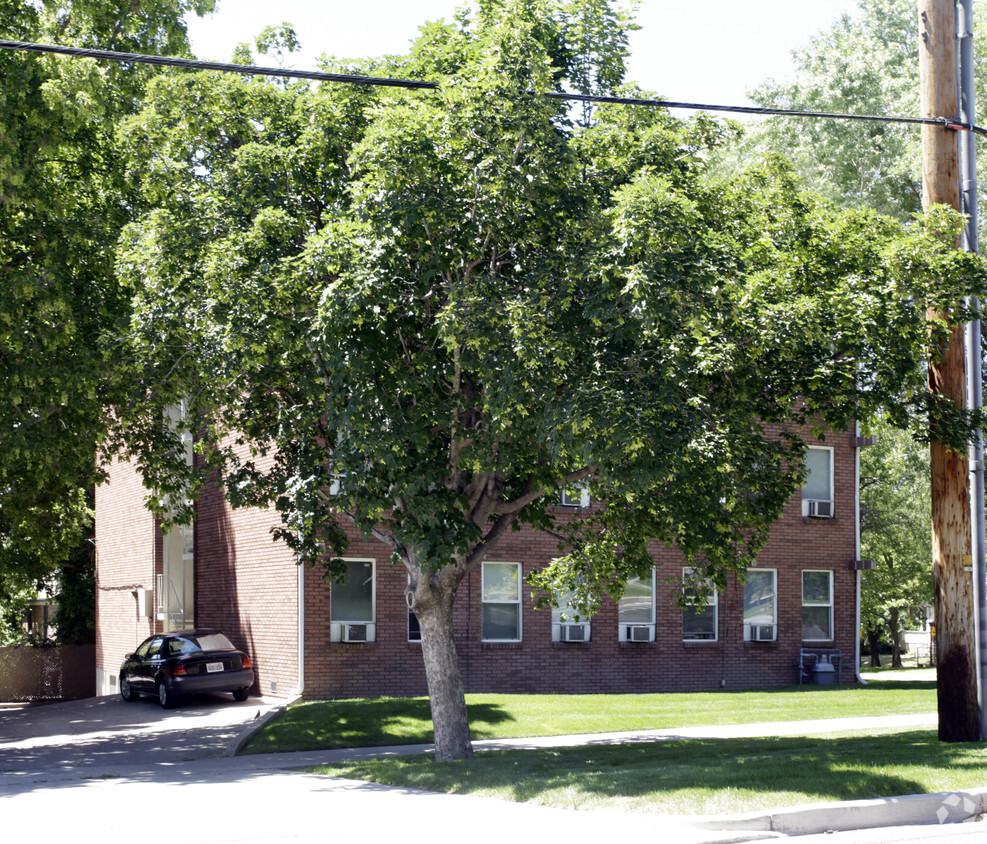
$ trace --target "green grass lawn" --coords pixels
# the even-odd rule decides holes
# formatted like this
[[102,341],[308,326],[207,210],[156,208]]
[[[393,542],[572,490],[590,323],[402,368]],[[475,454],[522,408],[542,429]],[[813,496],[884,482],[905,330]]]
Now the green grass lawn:
[[[583,695],[468,695],[467,702],[473,739],[579,734],[705,725],[932,712],[936,710],[935,683],[891,680],[867,685],[788,687],[774,690],[677,694]],[[286,713],[259,733],[244,752],[255,753],[432,742],[429,702],[424,698],[380,698],[294,704]]]
[[613,810],[687,815],[726,814],[801,804],[956,790],[987,784],[987,752],[982,744],[939,744],[934,731],[910,731],[893,734],[792,737],[649,743],[542,750],[486,752],[469,761],[438,762],[421,755],[358,762],[315,768],[318,773],[439,792],[484,796],[561,808]]
[[[564,808],[597,809],[691,815],[735,813],[796,804],[957,790],[987,784],[987,747],[980,744],[946,745],[938,742],[934,730],[879,731],[866,734],[852,733],[792,737],[652,742],[480,753],[473,760],[441,763],[424,754],[321,766],[318,773],[432,791],[478,795]],[[772,690],[683,694],[611,695],[469,695],[467,700],[474,739],[576,734],[726,724],[934,712],[937,702],[933,675],[917,672],[870,673],[868,685],[790,687]],[[259,734],[245,752],[262,752],[431,742],[432,733],[427,699],[381,699],[297,703]]]

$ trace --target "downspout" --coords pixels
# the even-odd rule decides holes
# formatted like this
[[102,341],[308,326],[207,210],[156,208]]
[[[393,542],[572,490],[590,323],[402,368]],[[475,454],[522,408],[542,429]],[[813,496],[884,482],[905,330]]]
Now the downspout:
[[[861,560],[860,515],[860,442],[861,433],[859,421],[855,421],[854,426],[855,436],[854,463],[854,540],[855,544],[854,559]],[[855,569],[855,619],[854,674],[857,682],[862,685],[867,685],[860,672],[861,644],[861,580],[863,573],[860,569]]]
[[302,696],[305,688],[305,565],[298,561],[297,566],[297,600],[298,604],[297,611],[297,657],[298,675],[295,695]]

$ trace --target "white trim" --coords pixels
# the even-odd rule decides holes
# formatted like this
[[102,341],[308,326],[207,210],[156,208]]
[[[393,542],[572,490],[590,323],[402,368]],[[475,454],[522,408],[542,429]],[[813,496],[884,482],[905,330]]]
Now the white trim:
[[[588,486],[584,484],[578,484],[570,487],[561,489],[559,496],[559,506],[585,509],[590,507],[590,494]],[[579,492],[578,501],[576,499],[575,492]]]
[[806,498],[805,493],[805,484],[802,489],[802,518],[833,518],[835,514],[835,449],[830,446],[814,446],[807,446],[806,459],[810,451],[824,451],[829,453],[828,468],[829,472],[828,485],[829,498]]
[[[523,619],[522,594],[522,588],[521,584],[523,571],[522,564],[517,562],[489,560],[481,563],[481,632],[481,642],[507,642],[514,643],[523,641],[523,634],[522,623]],[[517,634],[515,638],[489,638],[484,635],[483,611],[488,604],[492,606],[497,605],[514,605],[517,609]],[[516,581],[517,585],[516,598],[512,600],[505,599],[489,600],[485,599],[485,579],[484,575],[487,565],[514,566],[517,574]]]
[[[803,569],[800,577],[801,593],[801,606],[803,610],[807,607],[828,607],[829,636],[805,638],[804,627],[804,620],[802,626],[802,640],[811,642],[820,641],[834,641],[834,584],[833,571],[825,569]],[[829,591],[829,598],[828,603],[816,602],[805,602],[805,584],[804,579],[806,574],[824,574],[828,575]]]
[[[747,582],[743,583],[744,589],[742,606],[743,638],[744,642],[755,641],[777,641],[778,627],[778,568],[758,568],[749,569],[747,574],[763,572],[772,574],[773,597],[772,602],[772,617],[770,622],[749,622],[743,618],[743,612],[746,605],[746,594]],[[750,629],[754,627],[765,627],[770,626],[775,627],[773,639],[757,638]]]
[[303,694],[305,686],[305,576],[306,566],[299,564],[297,568],[297,644],[297,678],[296,687],[292,692],[292,696],[299,696]]
[[[620,618],[620,605],[626,599],[622,598],[618,604],[618,642],[651,642],[655,641],[656,616],[655,571],[652,567],[650,581],[650,606],[649,621],[625,620]],[[634,580],[641,582],[636,576]]]
[[[719,613],[718,612],[718,592],[714,587],[707,596],[703,605],[704,608],[713,607],[713,633],[712,637],[702,636],[687,636],[685,630],[685,618],[686,608],[682,608],[682,638],[683,642],[718,642]],[[682,575],[683,579],[682,586],[683,592],[685,592],[686,586],[686,581],[694,571],[691,567],[682,567]]]
[[363,625],[367,626],[366,636],[358,641],[375,642],[376,614],[376,588],[377,584],[376,571],[376,558],[355,558],[345,557],[341,560],[347,563],[367,563],[371,565],[372,573],[370,618],[356,618],[334,617],[333,612],[333,584],[330,585],[330,606],[329,610],[330,630],[330,641],[335,643],[357,641],[351,638],[347,629],[351,626],[356,627]]
[[[564,594],[555,596],[557,602],[551,606],[551,641],[556,642],[589,642],[591,638],[591,618],[580,616],[578,621],[575,620],[569,600],[573,592],[569,591]],[[563,622],[562,617],[563,609],[566,609],[566,618]]]

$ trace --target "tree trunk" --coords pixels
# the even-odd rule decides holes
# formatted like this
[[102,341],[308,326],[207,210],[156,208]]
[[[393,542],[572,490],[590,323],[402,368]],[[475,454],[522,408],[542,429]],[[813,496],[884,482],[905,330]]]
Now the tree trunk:
[[870,667],[881,667],[881,663],[879,650],[880,646],[880,631],[869,628],[866,632],[868,643],[868,647],[870,654]]
[[435,758],[440,761],[471,758],[473,754],[463,685],[455,643],[453,623],[453,608],[461,575],[446,569],[438,573],[421,573],[421,581],[409,588],[411,607],[418,619],[422,638],[422,650],[434,730]]
[[[964,570],[970,553],[970,524],[968,459],[966,453],[959,453],[934,440],[931,445],[931,483],[936,616],[939,735],[940,741],[976,741],[981,737],[974,640],[974,609],[971,574]],[[958,113],[956,23],[954,0],[919,0],[921,114],[925,117],[948,118]],[[957,133],[942,126],[922,125],[923,180],[923,208],[942,203],[960,211],[959,152]],[[949,397],[959,407],[965,406],[966,396],[963,326],[951,326],[947,349],[932,351],[929,370],[930,391]],[[947,314],[930,314],[934,318],[947,319]]]
[[894,608],[889,611],[889,620],[888,625],[891,637],[892,655],[892,668],[902,668],[901,653],[901,635],[899,613],[898,609]]

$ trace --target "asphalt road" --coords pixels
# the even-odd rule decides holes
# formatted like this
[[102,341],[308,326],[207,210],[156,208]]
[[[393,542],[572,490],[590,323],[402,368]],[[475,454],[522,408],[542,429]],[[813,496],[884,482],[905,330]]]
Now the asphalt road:
[[256,720],[285,703],[252,698],[242,704],[234,702],[231,695],[202,695],[183,698],[177,709],[164,711],[155,699],[143,698],[129,704],[114,696],[59,703],[14,707],[7,705],[0,707],[0,784],[27,781],[40,776],[50,781],[53,776],[111,776],[117,768],[139,765],[167,765],[223,756],[229,744]]

